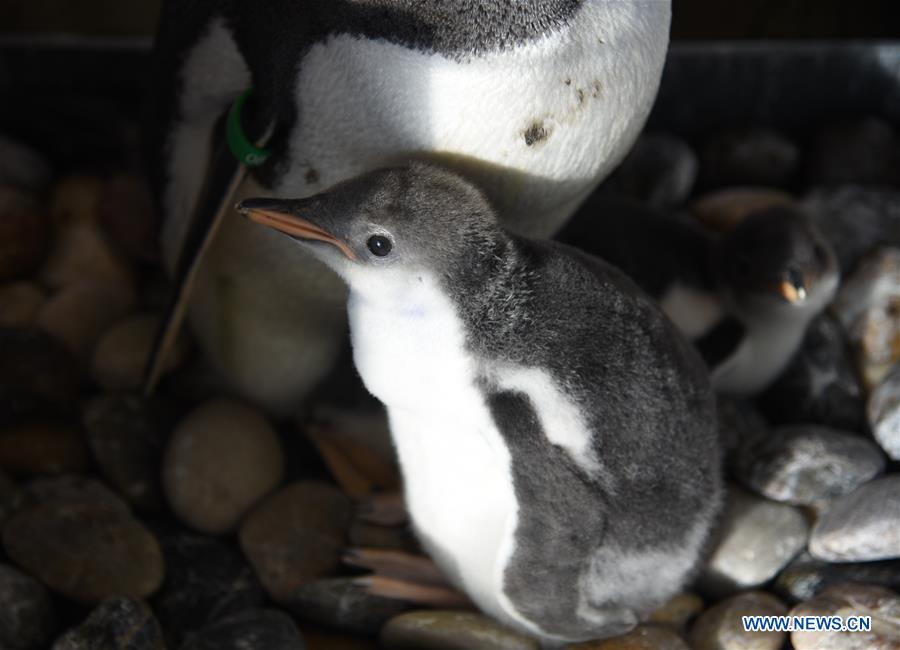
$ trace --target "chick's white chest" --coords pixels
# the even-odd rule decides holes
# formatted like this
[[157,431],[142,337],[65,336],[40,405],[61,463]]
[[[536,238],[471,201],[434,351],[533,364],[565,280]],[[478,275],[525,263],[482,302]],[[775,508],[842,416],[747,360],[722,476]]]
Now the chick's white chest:
[[381,304],[366,299],[351,291],[349,310],[355,363],[368,389],[386,405],[404,479],[407,507],[424,545],[441,568],[485,610],[502,619],[518,619],[502,594],[502,572],[512,551],[517,509],[510,470],[510,454],[476,385],[477,359],[466,349],[462,326],[450,302],[426,280],[404,301]]

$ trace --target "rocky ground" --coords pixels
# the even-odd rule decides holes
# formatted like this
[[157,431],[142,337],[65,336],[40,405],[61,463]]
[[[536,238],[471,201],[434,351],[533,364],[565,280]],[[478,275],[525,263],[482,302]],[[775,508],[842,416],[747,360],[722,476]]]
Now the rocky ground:
[[[206,365],[187,334],[180,340],[158,395],[146,399],[137,391],[169,288],[159,265],[152,204],[139,174],[51,168],[40,153],[0,136],[0,648],[71,650],[266,650],[402,648],[527,649],[538,645],[470,610],[429,610],[367,593],[348,547],[418,552],[408,527],[365,508],[373,491],[395,488],[397,480],[377,417],[324,416],[312,403],[302,423],[274,421],[234,396]],[[834,304],[812,326],[801,349],[777,383],[755,400],[721,399],[720,418],[730,481],[728,501],[705,565],[694,585],[625,637],[572,646],[583,649],[900,649],[900,275],[900,137],[894,126],[869,117],[816,130],[802,138],[761,128],[714,134],[689,143],[672,134],[647,134],[605,188],[722,227],[771,202],[790,201],[806,207],[838,252],[844,280]],[[872,632],[745,633],[740,627],[742,614],[871,614]]]

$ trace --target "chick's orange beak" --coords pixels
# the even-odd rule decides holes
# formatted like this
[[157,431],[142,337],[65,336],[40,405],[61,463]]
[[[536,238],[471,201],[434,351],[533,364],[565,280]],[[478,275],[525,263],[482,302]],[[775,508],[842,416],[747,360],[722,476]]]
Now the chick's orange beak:
[[303,240],[322,241],[333,245],[337,248],[349,259],[355,261],[357,257],[351,248],[342,240],[321,227],[287,209],[281,207],[282,202],[274,199],[249,199],[239,203],[236,207],[239,212],[251,220],[262,225],[269,227],[295,238]]

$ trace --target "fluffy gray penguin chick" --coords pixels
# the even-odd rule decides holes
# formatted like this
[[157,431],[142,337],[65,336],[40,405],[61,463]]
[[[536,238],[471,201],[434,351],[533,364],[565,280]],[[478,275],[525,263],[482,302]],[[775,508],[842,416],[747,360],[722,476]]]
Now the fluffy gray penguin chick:
[[656,300],[684,335],[695,343],[710,368],[714,387],[720,392],[747,395],[762,391],[781,374],[802,342],[809,323],[831,303],[840,280],[835,254],[811,219],[796,207],[778,205],[753,213],[726,234],[712,234],[693,221],[636,202],[598,193],[592,197],[559,235],[560,241],[571,242],[621,269]]
[[550,644],[619,635],[681,588],[694,569],[720,502],[720,473],[713,399],[706,369],[698,355],[640,289],[612,266],[564,245],[512,236],[499,226],[491,206],[475,187],[453,174],[421,163],[373,172],[334,187],[331,191],[302,200],[250,199],[238,208],[252,219],[288,234],[334,269],[350,287],[348,306],[355,362],[367,388],[386,405],[404,479],[407,505],[420,541],[449,578],[485,612]]

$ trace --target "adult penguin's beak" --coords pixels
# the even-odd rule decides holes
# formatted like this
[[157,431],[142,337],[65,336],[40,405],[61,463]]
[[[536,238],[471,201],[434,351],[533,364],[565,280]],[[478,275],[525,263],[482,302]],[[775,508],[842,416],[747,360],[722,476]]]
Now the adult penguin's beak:
[[350,260],[357,260],[356,255],[346,242],[334,234],[322,223],[324,215],[317,215],[317,207],[322,207],[316,196],[305,199],[253,198],[244,200],[237,204],[236,208],[241,214],[255,222],[267,226],[301,241],[319,241],[334,245],[338,249]]

